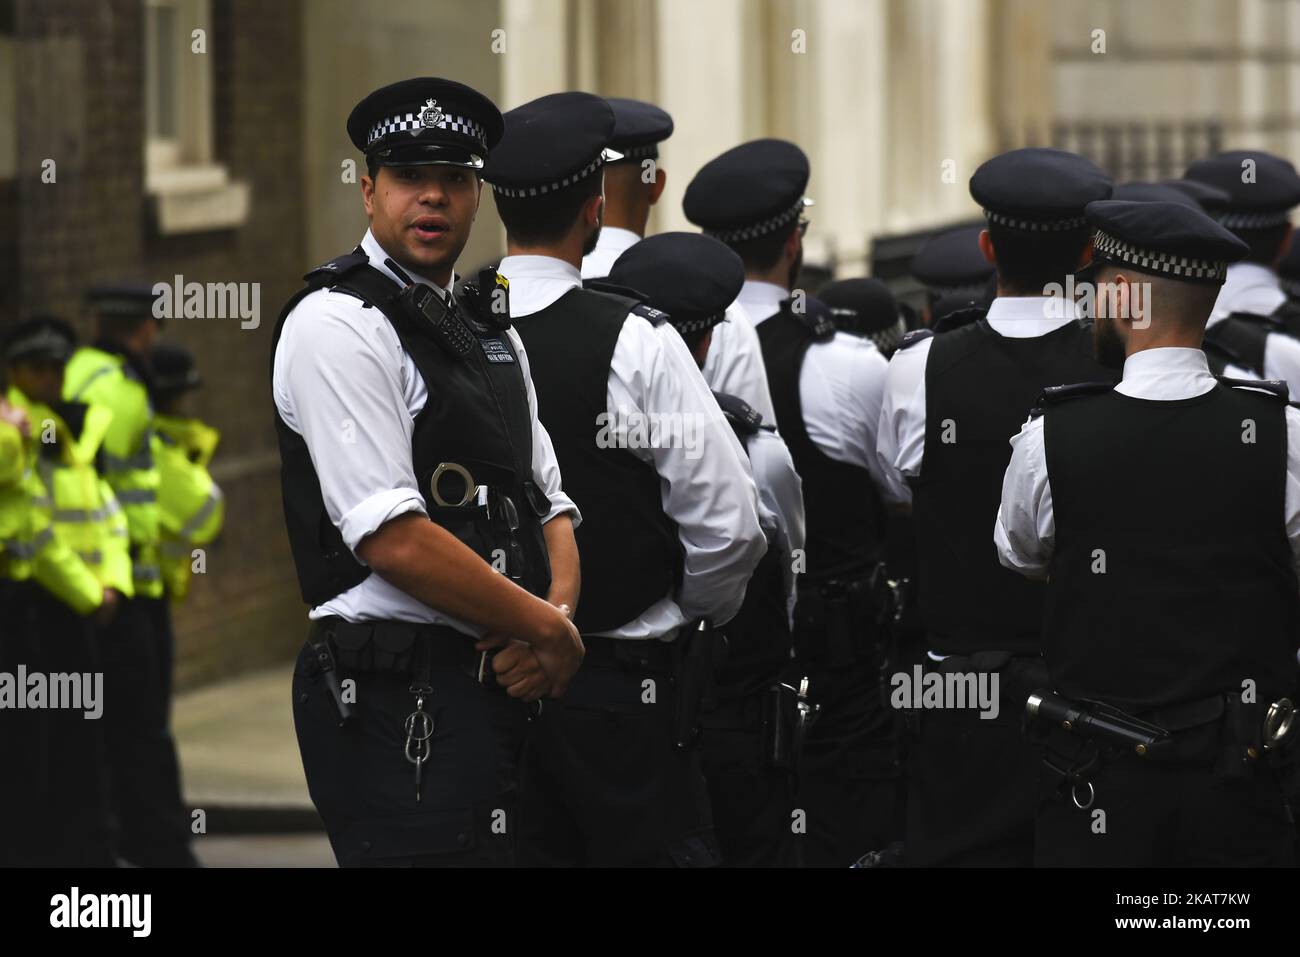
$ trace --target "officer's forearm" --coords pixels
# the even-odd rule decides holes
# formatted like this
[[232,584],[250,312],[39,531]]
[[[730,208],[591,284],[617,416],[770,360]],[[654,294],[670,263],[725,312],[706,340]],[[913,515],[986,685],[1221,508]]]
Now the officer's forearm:
[[551,585],[546,599],[553,605],[567,605],[572,611],[576,611],[580,590],[581,581],[579,555],[570,516],[566,514],[558,516],[545,524],[543,528],[551,569]]
[[423,603],[452,616],[483,627],[489,634],[502,634],[532,643],[537,637],[539,599],[500,574],[459,539],[421,514],[408,513],[389,521],[361,542],[356,553],[379,576]]

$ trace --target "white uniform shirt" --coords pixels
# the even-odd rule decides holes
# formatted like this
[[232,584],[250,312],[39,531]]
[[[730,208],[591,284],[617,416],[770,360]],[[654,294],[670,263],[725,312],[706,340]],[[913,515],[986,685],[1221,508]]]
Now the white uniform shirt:
[[[1033,579],[1046,579],[1054,547],[1055,525],[1044,438],[1043,416],[1030,419],[1012,440],[1012,456],[1003,480],[1002,499],[992,534],[1002,565]],[[1127,357],[1121,382],[1114,389],[1129,397],[1152,400],[1181,400],[1205,394],[1217,385],[1201,349],[1166,347],[1143,350]],[[1285,492],[1285,526],[1297,571],[1300,575],[1300,410],[1287,406],[1287,476]]]
[[632,231],[616,227],[604,226],[601,230],[594,250],[584,257],[581,272],[581,279],[603,278],[608,276],[615,262],[622,253],[643,238]]
[[[806,351],[799,379],[799,392],[805,430],[818,449],[834,460],[859,466],[867,470],[886,502],[904,501],[890,483],[876,455],[877,435],[887,362],[870,340],[837,331],[831,339],[812,343]],[[787,290],[774,284],[749,280],[743,286],[738,300],[758,326],[779,311],[781,301],[789,297]]]
[[[777,543],[783,555],[789,557],[797,550],[802,551],[806,544],[806,524],[801,480],[795,469],[791,455],[783,439],[775,432],[761,429],[747,439],[746,450],[759,495],[761,517],[775,526]],[[792,627],[797,594],[797,579],[793,561],[786,560],[784,570],[788,615]]]
[[[1258,264],[1242,262],[1229,265],[1226,278],[1207,322],[1208,328],[1235,312],[1268,316],[1286,301],[1275,271]],[[1282,333],[1269,333],[1265,340],[1263,376],[1267,379],[1275,379],[1287,382],[1292,399],[1300,399],[1300,341]],[[1229,377],[1254,378],[1255,374],[1230,365],[1223,372]]]
[[[734,617],[743,601],[746,583],[767,547],[759,522],[757,492],[738,443],[680,335],[667,322],[656,326],[634,315],[624,323],[613,352],[607,387],[607,409],[611,424],[626,420],[629,414],[677,414],[698,426],[693,451],[682,441],[657,443],[660,447],[627,449],[659,473],[663,511],[676,523],[685,554],[682,587],[677,595],[667,595],[634,620],[616,629],[595,634],[623,638],[672,638],[679,626],[702,616],[719,626]],[[529,316],[549,306],[582,282],[578,268],[549,256],[507,256],[497,269],[510,280],[510,313],[517,325],[526,325]]]
[[[905,480],[920,476],[926,436],[926,404],[925,371],[932,342],[932,337],[895,352],[890,362],[879,422],[878,455],[898,501],[911,501],[911,491]],[[998,297],[991,303],[987,315],[987,322],[995,333],[1011,338],[1031,338],[1046,335],[1077,319],[1077,308],[1058,297]]]
[[703,375],[712,390],[741,398],[763,416],[764,422],[775,425],[776,420],[764,361],[754,321],[738,300],[726,309],[725,320],[713,327],[711,344],[703,369]]
[[[426,403],[429,389],[392,326],[377,308],[367,308],[353,295],[324,289],[306,295],[285,320],[274,361],[273,398],[284,424],[305,438],[318,477],[326,510],[353,555],[362,540],[391,519],[409,512],[427,514],[414,474],[411,453],[414,419]],[[334,614],[348,621],[391,620],[445,624],[477,637],[482,629],[437,611],[373,573],[362,582],[309,612],[312,620]],[[515,330],[508,331],[525,380],[533,427],[533,480],[552,502],[545,522],[565,512],[580,521],[576,507],[561,489],[560,475],[550,438],[539,422],[526,354]],[[361,244],[373,267],[400,282],[383,261],[388,257],[368,230]],[[412,279],[434,285],[414,274]]]

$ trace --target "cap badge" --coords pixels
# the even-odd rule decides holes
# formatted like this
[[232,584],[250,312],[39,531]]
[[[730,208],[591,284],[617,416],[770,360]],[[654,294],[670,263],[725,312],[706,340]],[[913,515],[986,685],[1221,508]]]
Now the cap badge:
[[418,135],[422,129],[437,128],[445,116],[433,98],[427,100],[424,106],[420,111],[418,115],[419,126],[412,130],[412,133]]

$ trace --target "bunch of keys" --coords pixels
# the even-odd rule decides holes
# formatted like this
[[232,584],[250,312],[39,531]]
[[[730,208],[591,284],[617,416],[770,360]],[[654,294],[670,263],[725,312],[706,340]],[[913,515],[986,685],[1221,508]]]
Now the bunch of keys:
[[421,802],[423,764],[431,754],[430,740],[434,731],[434,720],[424,709],[425,695],[431,694],[432,688],[427,685],[412,685],[409,690],[416,696],[416,709],[405,719],[406,738],[404,752],[406,759],[415,765],[416,799],[417,803]]

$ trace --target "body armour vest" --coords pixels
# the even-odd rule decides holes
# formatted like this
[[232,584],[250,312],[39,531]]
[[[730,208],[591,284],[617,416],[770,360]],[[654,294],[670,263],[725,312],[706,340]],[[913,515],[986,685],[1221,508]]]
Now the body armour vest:
[[[775,529],[764,528],[769,547],[748,581],[744,600],[736,616],[720,629],[727,638],[727,656],[714,675],[719,700],[732,700],[767,689],[780,680],[792,657],[792,639],[788,613],[784,570],[791,557],[780,548]],[[762,424],[761,415],[737,397],[715,393],[724,414],[748,455],[749,442],[760,428],[772,428]]]
[[[625,322],[662,321],[664,314],[624,297],[575,287],[546,308],[520,319],[516,327],[527,352],[541,420],[551,437],[566,491],[583,516],[575,532],[580,557],[582,596],[574,620],[581,633],[612,631],[634,619],[680,586],[683,557],[675,523],[663,512],[660,477],[654,467],[620,445],[620,422],[610,420],[607,404],[608,379],[615,346]],[[649,434],[648,424],[629,421],[629,439]],[[639,416],[642,410],[625,410],[631,416]]]
[[1270,333],[1283,331],[1280,321],[1268,316],[1246,313],[1234,313],[1206,328],[1203,339],[1203,348],[1210,368],[1217,375],[1221,375],[1229,363],[1247,371],[1260,379],[1264,379],[1264,361],[1267,339]]
[[1043,587],[1001,566],[992,537],[1004,478],[1011,454],[1011,444],[1045,386],[1076,381],[1114,381],[1115,375],[1094,360],[1091,327],[1074,321],[1040,337],[1015,338],[998,335],[984,319],[933,338],[925,369],[926,431],[921,473],[913,480],[913,510],[918,542],[918,586],[921,609],[932,649],[943,654],[970,654],[984,649],[1034,653],[1040,651]]
[[[550,586],[550,564],[540,523],[549,511],[549,500],[533,481],[531,416],[520,366],[502,323],[476,304],[476,296],[462,296],[450,312],[459,335],[439,337],[431,322],[397,284],[371,266],[360,248],[307,274],[307,285],[282,310],[272,338],[272,364],[285,319],[302,298],[316,289],[329,288],[356,296],[369,308],[378,308],[392,325],[428,386],[428,399],[414,420],[411,453],[414,473],[430,519],[450,532],[487,562],[533,594],[544,597]],[[301,435],[289,428],[276,412],[275,421],[282,463],[281,480],[286,524],[304,601],[316,607],[364,580],[371,571],[355,559],[327,513],[309,450]],[[484,492],[472,495],[460,470],[439,468],[445,464],[461,467]]]
[[1067,697],[1096,699],[1135,713],[1243,689],[1243,680],[1252,679],[1262,703],[1294,688],[1300,601],[1284,522],[1287,451],[1284,386],[1271,382],[1278,395],[1228,386],[1224,380],[1206,395],[1171,401],[1141,400],[1109,390],[1054,401],[1045,395],[1044,439],[1056,530],[1047,595],[1044,641],[1048,667],[1055,689]]
[[829,341],[835,335],[828,309],[810,297],[806,314],[794,314],[787,299],[776,314],[760,323],[757,328],[779,432],[787,444],[804,488],[807,562],[803,582],[813,587],[830,580],[864,578],[883,555],[883,505],[869,471],[857,465],[839,461],[825,454],[809,437],[804,420],[799,388],[800,375],[807,352],[812,343]]

